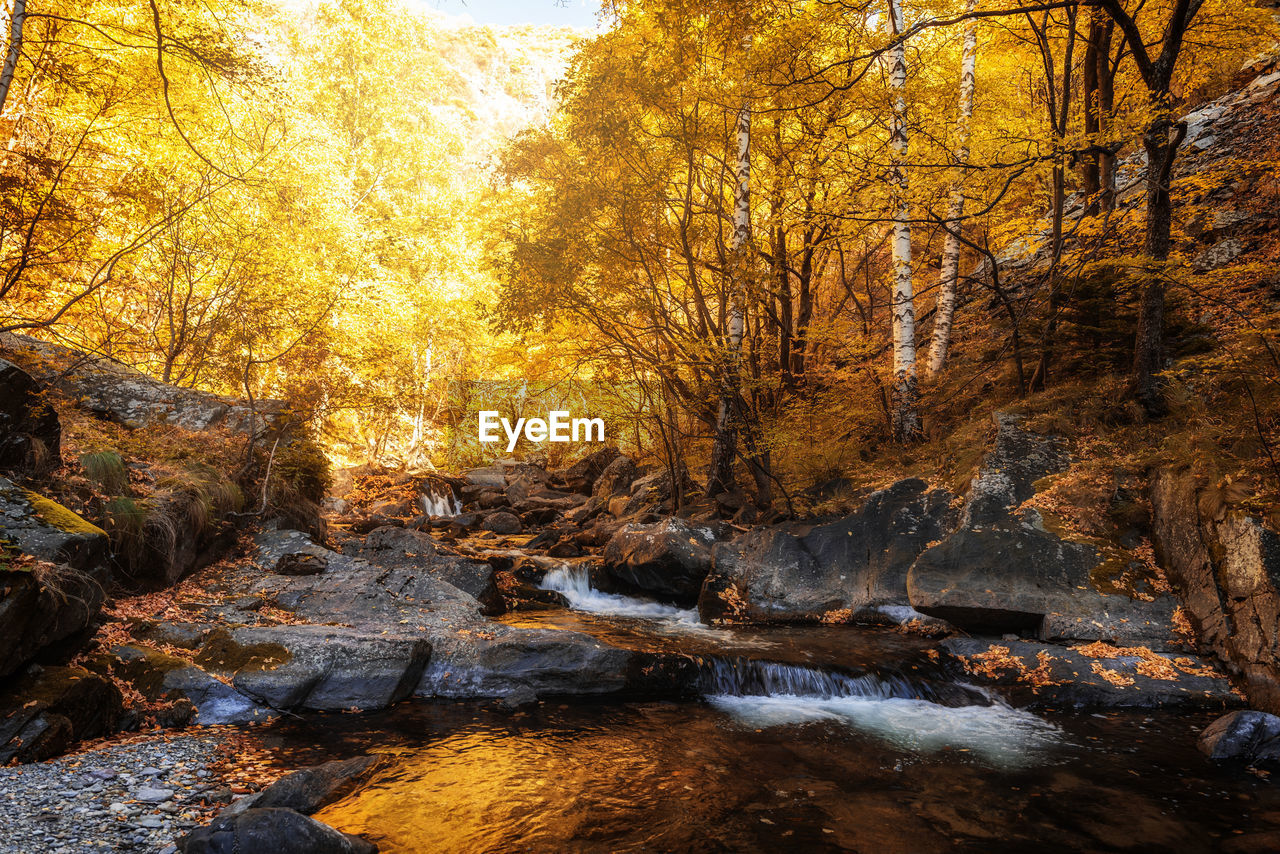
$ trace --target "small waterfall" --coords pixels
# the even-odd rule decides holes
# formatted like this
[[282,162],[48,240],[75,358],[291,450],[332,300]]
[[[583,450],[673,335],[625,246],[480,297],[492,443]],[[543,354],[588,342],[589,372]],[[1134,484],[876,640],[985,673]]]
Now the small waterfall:
[[542,589],[554,591],[563,595],[573,609],[606,616],[644,618],[684,624],[700,625],[697,611],[693,609],[680,609],[670,605],[619,594],[606,593],[592,588],[588,569],[581,565],[565,565],[548,571],[541,584]]
[[427,485],[426,491],[420,494],[419,501],[424,513],[430,516],[452,516],[460,514],[462,510],[461,502],[454,496],[452,488],[447,484],[432,482]]

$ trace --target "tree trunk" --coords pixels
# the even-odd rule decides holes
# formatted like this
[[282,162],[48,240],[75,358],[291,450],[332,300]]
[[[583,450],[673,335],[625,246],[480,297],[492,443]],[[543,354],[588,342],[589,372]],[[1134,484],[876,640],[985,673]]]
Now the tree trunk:
[[1185,125],[1174,125],[1175,134],[1170,136],[1170,122],[1162,120],[1150,127],[1144,135],[1143,143],[1147,158],[1146,193],[1146,233],[1144,253],[1149,264],[1140,297],[1133,366],[1134,396],[1151,417],[1160,417],[1166,410],[1158,375],[1162,368],[1165,297],[1164,265],[1169,256],[1172,209],[1170,190],[1171,171],[1176,152],[1185,134]]
[[9,24],[9,44],[3,69],[0,73],[0,114],[2,114],[10,91],[18,62],[21,56],[23,37],[23,30],[26,14],[25,10],[26,0],[13,0],[13,6]]
[[747,271],[747,252],[750,236],[750,148],[751,112],[745,103],[738,113],[736,177],[734,199],[734,229],[732,234],[730,272],[726,295],[728,301],[725,338],[727,353],[723,374],[707,490],[707,496],[715,496],[734,487],[733,464],[736,452],[738,425],[739,372],[744,325],[744,281]]
[[[947,231],[942,253],[938,296],[927,373],[927,377],[934,378],[939,374],[945,362],[949,347],[957,295],[958,277],[961,243],[958,235],[965,205],[964,184],[964,167],[968,165],[970,154],[969,140],[974,96],[977,39],[976,20],[971,18],[966,25],[963,44],[959,96],[959,113],[956,126],[956,141],[955,160],[960,169],[959,178],[953,189],[948,212]],[[967,0],[965,13],[971,15],[976,9],[976,0]]]
[[[893,209],[892,272],[893,366],[892,403],[892,432],[897,441],[904,443],[919,439],[921,432],[918,411],[918,387],[916,363],[914,298],[912,277],[911,234],[907,161],[909,151],[905,94],[907,71],[905,45],[899,41],[891,51],[890,87],[895,90],[890,143],[891,166],[889,179]],[[900,0],[889,0],[891,26],[895,38],[905,30]]]

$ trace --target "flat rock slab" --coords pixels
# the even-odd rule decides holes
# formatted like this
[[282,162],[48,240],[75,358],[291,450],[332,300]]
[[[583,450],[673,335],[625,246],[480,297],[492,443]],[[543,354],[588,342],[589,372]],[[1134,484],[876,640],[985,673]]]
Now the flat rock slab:
[[1117,648],[1101,643],[1073,647],[1030,641],[998,641],[976,638],[949,638],[940,647],[967,678],[977,684],[996,687],[1019,706],[1094,708],[1228,708],[1240,705],[1244,700],[1227,678],[1208,661],[1194,656],[1157,652],[1144,648]]

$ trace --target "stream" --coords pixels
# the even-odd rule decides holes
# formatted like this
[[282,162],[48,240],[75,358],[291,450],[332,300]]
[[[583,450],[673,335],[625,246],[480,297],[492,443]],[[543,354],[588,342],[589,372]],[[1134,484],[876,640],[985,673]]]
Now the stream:
[[[396,759],[365,788],[316,814],[324,822],[371,839],[385,852],[858,851],[873,852],[1010,851],[1272,851],[1280,837],[1280,792],[1264,778],[1208,764],[1195,749],[1195,737],[1214,715],[1182,712],[1030,712],[1012,708],[994,694],[954,681],[932,662],[929,641],[892,631],[844,627],[708,628],[690,610],[591,589],[584,571],[568,567],[549,571],[542,585],[565,596],[572,608],[509,614],[502,621],[514,625],[586,632],[618,646],[680,652],[696,661],[701,702],[546,701],[514,715],[481,703],[413,702],[368,715],[314,715],[274,725],[261,736],[286,768],[375,751]],[[1259,837],[1236,838],[1245,826],[1274,843],[1257,848]]]

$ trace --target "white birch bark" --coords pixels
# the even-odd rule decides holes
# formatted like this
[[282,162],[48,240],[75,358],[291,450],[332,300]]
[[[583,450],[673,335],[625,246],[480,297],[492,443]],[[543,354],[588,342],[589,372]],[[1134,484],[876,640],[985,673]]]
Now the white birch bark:
[[[938,296],[927,371],[928,378],[936,377],[944,365],[949,348],[956,301],[961,243],[957,233],[960,227],[966,201],[964,190],[964,169],[970,158],[970,127],[973,111],[977,43],[976,20],[971,17],[966,23],[963,42],[959,94],[959,113],[956,125],[956,139],[955,160],[961,171],[952,193],[948,211],[947,232],[942,253]],[[977,0],[967,0],[965,14],[972,14],[977,8]]]
[[[737,149],[734,194],[734,225],[730,246],[730,272],[727,284],[726,339],[729,351],[723,390],[719,402],[708,489],[710,495],[732,487],[732,465],[736,450],[737,426],[734,420],[733,405],[737,390],[738,370],[745,323],[744,290],[750,234],[751,114],[749,105],[744,103],[738,114],[736,126]],[[743,44],[749,49],[749,40]]]
[[[910,210],[908,197],[909,181],[907,162],[909,147],[905,93],[907,70],[905,44],[899,41],[890,52],[890,86],[894,94],[890,141],[890,171],[889,180],[893,213],[892,265],[893,370],[892,399],[892,430],[896,439],[903,442],[914,440],[921,433],[917,408],[918,384],[916,363],[914,299],[912,273]],[[901,0],[889,0],[890,24],[896,39],[905,29]]]

